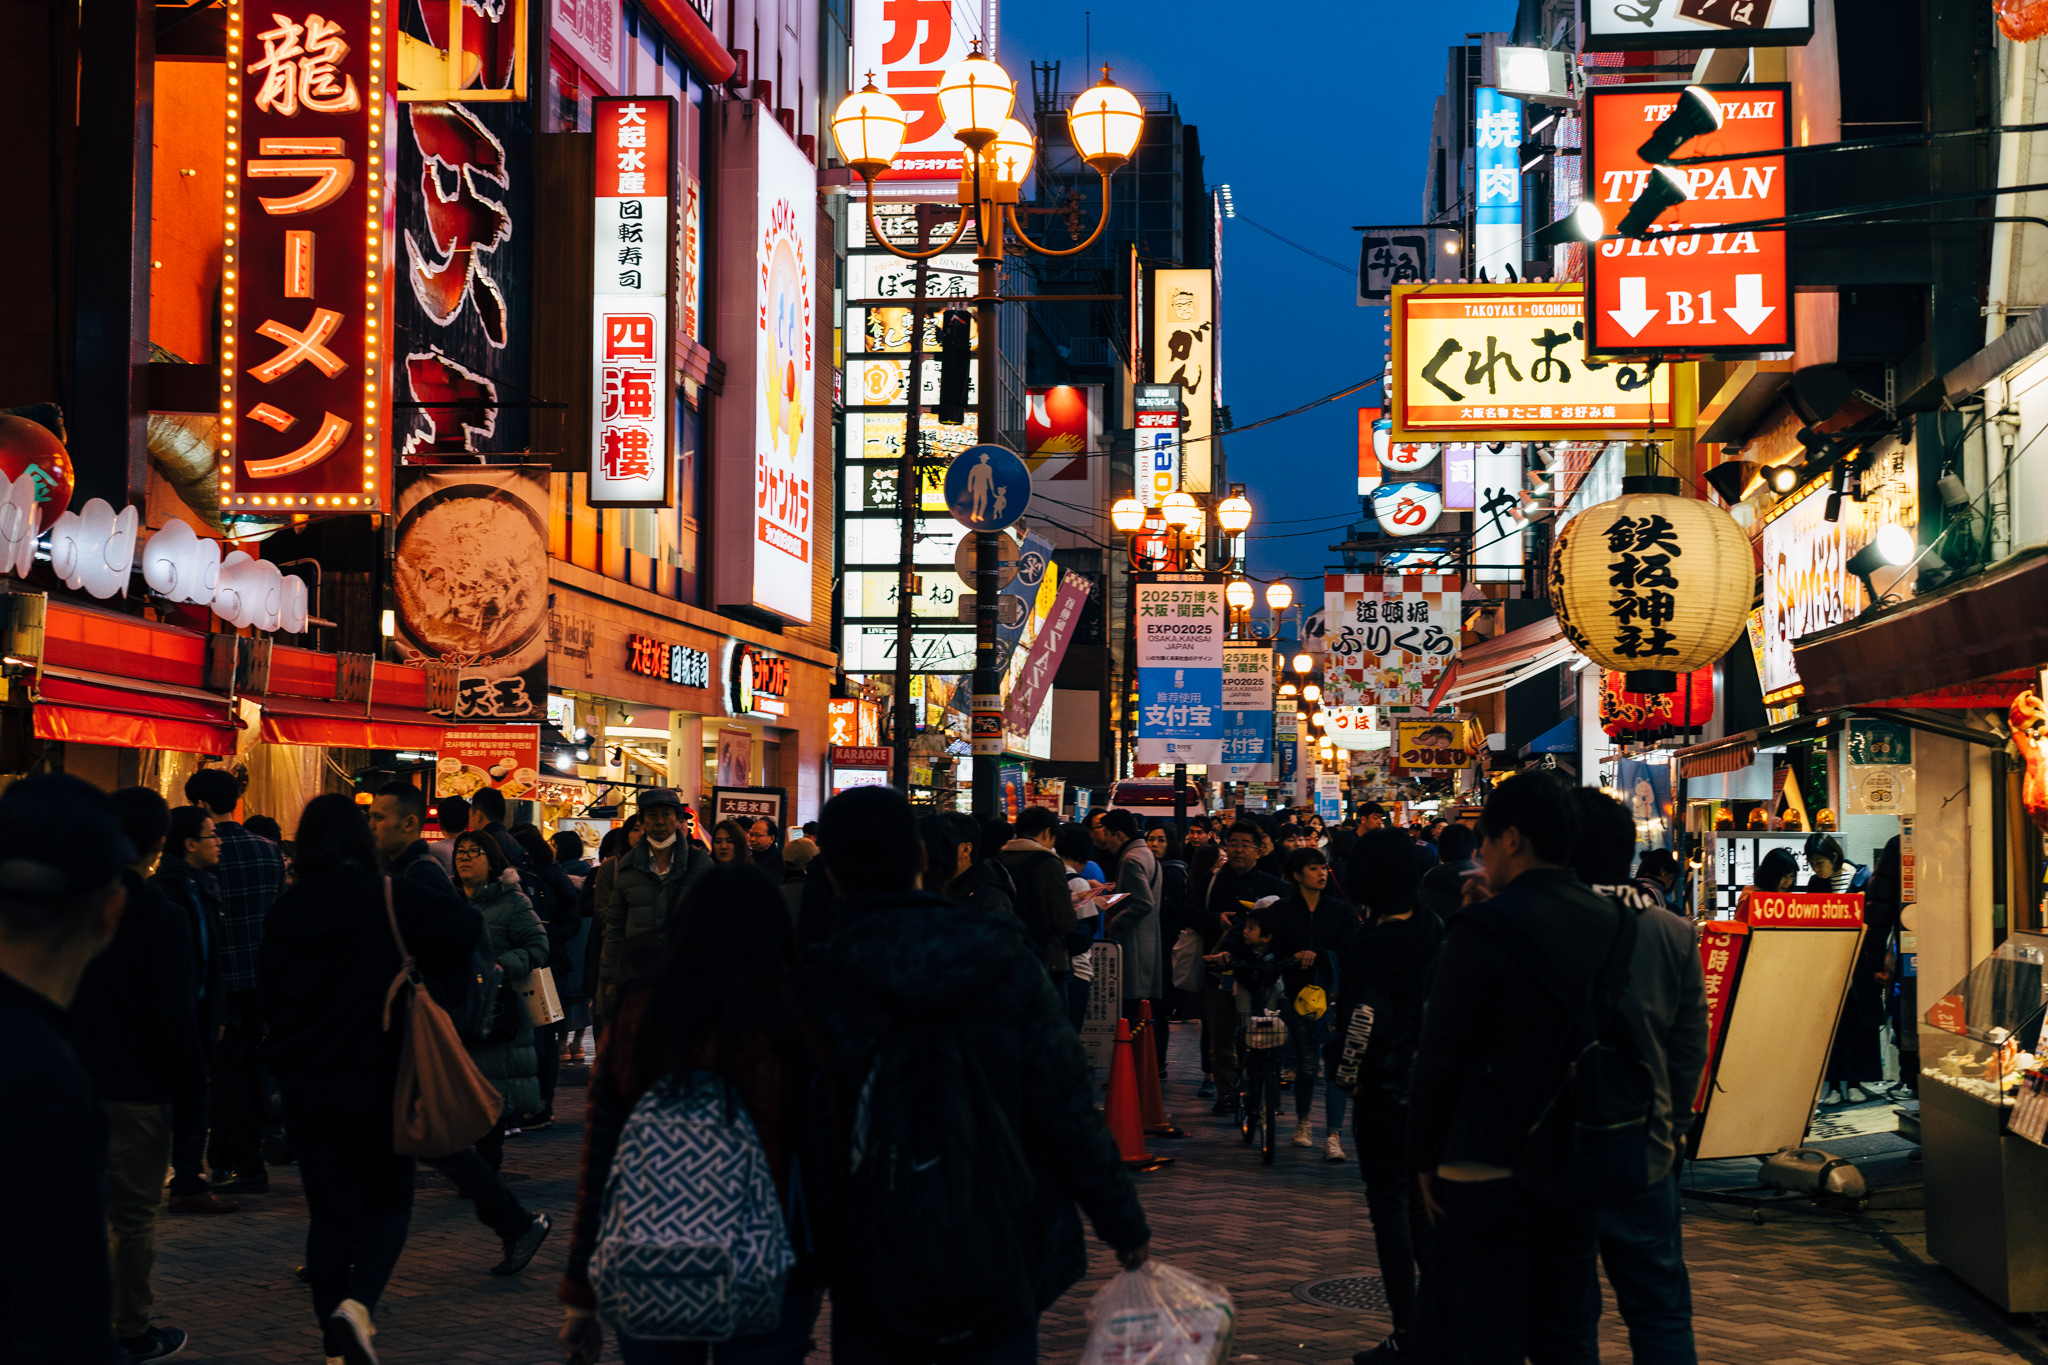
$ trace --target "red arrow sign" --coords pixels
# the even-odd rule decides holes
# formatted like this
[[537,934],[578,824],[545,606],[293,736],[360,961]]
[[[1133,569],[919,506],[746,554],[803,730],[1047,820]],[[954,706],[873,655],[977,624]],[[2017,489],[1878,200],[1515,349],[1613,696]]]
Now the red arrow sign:
[[[1688,179],[1692,198],[1663,212],[1644,241],[1608,241],[1588,249],[1588,352],[1595,354],[1659,353],[1669,356],[1790,350],[1793,346],[1793,308],[1786,235],[1782,232],[1735,231],[1666,236],[1670,230],[1780,218],[1787,212],[1786,158],[1777,156],[1675,168]],[[1677,106],[1681,86],[1619,86],[1589,89],[1586,107],[1586,197],[1598,205],[1611,235],[1653,173],[1636,151]],[[1691,140],[1679,149],[1680,158],[1782,148],[1789,142],[1789,87],[1784,84],[1705,86],[1722,105],[1722,129]]]

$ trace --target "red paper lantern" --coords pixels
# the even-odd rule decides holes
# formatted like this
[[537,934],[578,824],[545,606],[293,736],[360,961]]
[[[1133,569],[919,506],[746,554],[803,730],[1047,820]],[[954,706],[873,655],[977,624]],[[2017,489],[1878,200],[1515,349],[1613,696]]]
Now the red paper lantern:
[[[1713,665],[1707,665],[1679,678],[1676,692],[1664,694],[1631,693],[1624,688],[1624,674],[1603,670],[1599,714],[1604,732],[1615,739],[1662,729],[1698,729],[1711,718],[1714,702]],[[1687,686],[1691,687],[1689,709],[1687,703]]]
[[2034,40],[2048,33],[2048,0],[1995,0],[1994,9],[2000,30],[2008,39],[2021,42]]
[[51,431],[39,423],[15,415],[0,415],[0,476],[11,482],[26,472],[34,473],[39,512],[38,529],[47,530],[68,507],[72,495],[74,478],[68,451]]

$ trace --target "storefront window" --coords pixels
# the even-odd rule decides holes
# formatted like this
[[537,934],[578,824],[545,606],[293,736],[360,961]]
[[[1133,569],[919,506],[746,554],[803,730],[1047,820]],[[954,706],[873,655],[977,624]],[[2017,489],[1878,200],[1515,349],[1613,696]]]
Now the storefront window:
[[551,47],[550,51],[553,91],[553,100],[547,116],[549,131],[560,132],[590,131],[591,98],[598,92],[594,83],[578,64],[558,47]]

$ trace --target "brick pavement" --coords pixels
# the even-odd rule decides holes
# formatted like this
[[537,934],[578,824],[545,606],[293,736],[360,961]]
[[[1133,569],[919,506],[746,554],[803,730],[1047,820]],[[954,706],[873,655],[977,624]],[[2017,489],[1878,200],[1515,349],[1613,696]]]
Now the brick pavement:
[[[1745,1211],[1686,1202],[1685,1216],[1703,1362],[1713,1365],[1941,1362],[1945,1365],[2048,1364],[2048,1352],[2022,1319],[2007,1319],[1926,1260],[1919,1214],[1907,1192],[1854,1220],[1775,1211],[1758,1227]],[[1237,1361],[1340,1365],[1386,1331],[1385,1319],[1310,1306],[1292,1293],[1304,1281],[1374,1271],[1372,1244],[1355,1163],[1325,1164],[1320,1150],[1285,1149],[1270,1171],[1195,1096],[1193,1029],[1176,1027],[1167,1102],[1190,1137],[1151,1140],[1175,1164],[1139,1178],[1159,1256],[1230,1287],[1238,1306]],[[158,1320],[185,1327],[193,1337],[184,1359],[231,1365],[319,1365],[307,1293],[293,1278],[303,1240],[304,1206],[293,1169],[277,1168],[269,1195],[246,1198],[240,1215],[214,1218],[167,1214],[162,1223]],[[553,1285],[562,1243],[551,1239],[525,1275],[500,1281],[485,1273],[499,1249],[462,1201],[430,1174],[419,1191],[409,1244],[379,1313],[379,1350],[389,1365],[542,1365],[556,1360]],[[567,1221],[580,1142],[580,1069],[564,1068],[556,1128],[508,1142],[506,1164],[523,1202]],[[1044,1318],[1041,1360],[1072,1365],[1084,1341],[1086,1300],[1114,1270],[1112,1258],[1091,1236],[1090,1275]],[[1627,1360],[1625,1337],[1610,1307],[1602,1332],[1605,1359]]]

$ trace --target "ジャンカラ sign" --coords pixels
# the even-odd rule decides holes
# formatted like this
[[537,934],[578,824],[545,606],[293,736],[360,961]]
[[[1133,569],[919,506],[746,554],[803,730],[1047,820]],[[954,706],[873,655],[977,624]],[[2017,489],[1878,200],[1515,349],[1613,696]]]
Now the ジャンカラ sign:
[[1392,326],[1394,387],[1392,439],[1485,441],[1633,438],[1692,419],[1675,405],[1672,367],[1658,363],[1586,360],[1584,341],[1585,286],[1576,284],[1402,286],[1394,289]]

